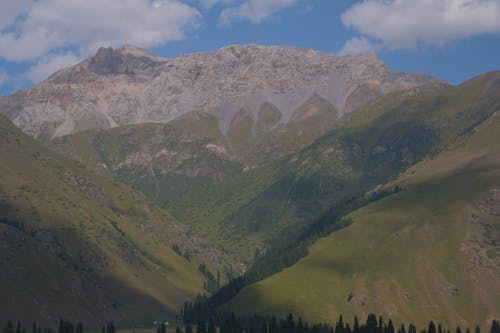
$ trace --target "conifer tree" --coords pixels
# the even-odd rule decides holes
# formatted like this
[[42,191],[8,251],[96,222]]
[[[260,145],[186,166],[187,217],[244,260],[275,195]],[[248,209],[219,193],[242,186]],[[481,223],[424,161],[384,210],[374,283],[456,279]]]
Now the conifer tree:
[[209,318],[207,332],[210,333],[216,333],[216,330],[213,319],[211,318]]
[[428,333],[436,333],[436,329],[435,325],[432,320],[429,322],[428,329]]
[[197,333],[207,333],[206,328],[205,322],[199,321],[197,325],[196,332]]
[[339,315],[339,318],[335,328],[335,333],[344,333],[344,324],[342,315]]
[[352,333],[352,331],[349,324],[348,323],[345,325],[344,332],[347,333]]
[[416,328],[411,322],[408,329],[408,333],[416,333]]
[[352,329],[353,333],[360,333],[360,329],[358,319],[356,315],[354,318],[353,331]]
[[387,333],[395,333],[395,331],[392,320],[390,318],[388,324],[387,329]]
[[500,321],[496,320],[493,320],[492,325],[490,331],[490,333],[500,333]]
[[382,333],[384,332],[384,328],[383,321],[381,316],[379,316],[378,326],[377,327],[377,331],[378,333]]
[[398,331],[398,333],[406,333],[405,327],[404,324],[402,324]]
[[480,330],[480,328],[477,324],[475,328],[475,333],[481,333]]
[[115,331],[114,324],[112,322],[108,322],[108,324],[106,326],[106,333],[115,333]]
[[299,319],[298,319],[296,328],[295,332],[298,333],[305,333],[303,321],[302,320],[300,316]]
[[462,333],[462,331],[460,327],[461,326],[457,326],[456,331],[456,333]]
[[[366,328],[366,333],[378,333],[378,327],[377,320],[374,314],[369,314],[366,321],[366,325],[365,330]],[[411,331],[410,333],[412,333]],[[414,333],[416,333],[415,331]]]
[[11,321],[8,321],[8,322],[5,327],[3,331],[3,333],[14,333],[14,330],[13,325]]

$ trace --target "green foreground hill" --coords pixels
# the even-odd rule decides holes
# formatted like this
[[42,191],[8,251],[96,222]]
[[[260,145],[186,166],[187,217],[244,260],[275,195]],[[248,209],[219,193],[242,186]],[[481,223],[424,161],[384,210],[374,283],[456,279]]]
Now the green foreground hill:
[[173,244],[182,243],[186,247],[197,248],[199,240],[186,234],[186,229],[167,213],[156,206],[142,194],[124,185],[94,174],[78,163],[67,159],[53,152],[23,133],[2,115],[0,119],[0,150],[2,154],[0,161],[0,268],[1,274],[0,295],[0,322],[27,318],[42,323],[55,324],[60,316],[92,326],[111,320],[124,325],[143,325],[153,320],[175,317],[182,302],[203,290],[203,278],[194,265],[170,249]]
[[[403,191],[371,204],[350,214],[353,224],[318,241],[309,248],[309,254],[291,267],[243,289],[240,294],[227,305],[230,309],[245,313],[274,313],[282,315],[292,312],[310,321],[335,321],[341,313],[350,320],[355,314],[362,318],[371,312],[424,326],[429,319],[446,324],[473,327],[477,323],[484,327],[500,313],[500,115],[498,111],[472,124],[438,153],[413,166],[388,185],[401,185]],[[423,116],[427,115],[431,121],[445,118],[446,112],[458,119],[473,119],[475,110],[469,105],[480,105],[481,95],[500,81],[493,75],[467,83],[467,91],[462,87],[455,88],[455,108],[443,107],[446,95],[436,98],[434,108],[420,110]],[[460,103],[460,98],[471,98],[465,94],[473,88],[479,92],[471,103]],[[362,116],[357,122],[374,121]],[[443,127],[451,132],[453,128]]]

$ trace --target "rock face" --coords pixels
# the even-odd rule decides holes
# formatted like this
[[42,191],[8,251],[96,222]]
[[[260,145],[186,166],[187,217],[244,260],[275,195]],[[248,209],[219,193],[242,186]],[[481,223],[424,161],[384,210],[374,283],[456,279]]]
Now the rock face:
[[18,126],[31,135],[43,139],[48,139],[91,129],[102,129],[131,124],[150,122],[166,123],[188,112],[201,111],[216,115],[223,133],[227,133],[234,118],[242,108],[256,121],[263,108],[280,111],[275,126],[297,119],[292,113],[313,97],[320,98],[333,107],[339,117],[385,94],[441,81],[428,76],[392,72],[373,54],[350,56],[338,56],[301,48],[251,45],[229,46],[213,52],[184,55],[174,59],[162,58],[128,44],[119,49],[101,48],[96,55],[72,67],[58,71],[42,83],[8,97],[0,97],[0,112],[7,115]]

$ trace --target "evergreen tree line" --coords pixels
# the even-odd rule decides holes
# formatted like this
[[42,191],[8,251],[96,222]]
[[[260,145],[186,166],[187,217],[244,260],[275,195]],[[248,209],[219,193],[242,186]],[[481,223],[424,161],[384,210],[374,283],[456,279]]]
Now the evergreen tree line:
[[108,322],[107,324],[102,326],[101,331],[101,333],[115,333],[115,328],[112,322]]
[[400,186],[395,186],[389,188],[368,193],[361,193],[341,199],[312,223],[305,226],[296,233],[272,241],[273,246],[267,252],[265,256],[258,258],[247,273],[231,280],[210,296],[198,295],[196,299],[185,303],[181,311],[183,316],[190,320],[195,317],[205,320],[214,316],[214,309],[227,302],[237,295],[243,287],[261,280],[294,264],[308,254],[308,247],[320,238],[345,227],[353,223],[350,219],[343,217],[351,212],[402,190]]
[[[417,327],[411,323],[408,325],[402,324],[397,328],[391,319],[384,321],[381,316],[378,318],[373,314],[368,315],[365,322],[360,322],[356,316],[351,324],[345,323],[341,314],[334,327],[328,324],[315,324],[311,325],[300,318],[296,319],[291,313],[285,318],[278,319],[276,316],[268,317],[259,316],[255,315],[251,317],[238,317],[233,313],[219,313],[217,317],[206,320],[199,320],[194,328],[188,323],[185,325],[184,330],[177,326],[176,333],[417,333]],[[426,327],[420,329],[419,333],[472,333],[469,328],[465,328],[465,332],[459,325],[454,330],[446,329],[439,323],[437,325],[431,320]],[[494,320],[491,325],[489,333],[500,333],[500,321]],[[473,333],[481,333],[480,326],[476,326]],[[165,333],[165,331],[158,331],[158,333]]]
[[203,262],[199,265],[198,269],[205,277],[206,279],[204,283],[204,288],[209,294],[213,294],[214,293],[220,289],[220,275],[219,271],[217,274],[217,278],[216,278],[211,271],[207,268],[205,263]]
[[180,249],[178,244],[175,244],[171,247],[174,252],[175,252],[179,255],[183,257],[190,262],[192,261],[192,258],[188,251],[187,251],[184,253],[182,253],[181,249]]
[[83,333],[83,327],[82,323],[78,323],[75,325],[71,322],[61,318],[59,322],[57,331],[53,331],[53,329],[46,327],[42,327],[33,322],[31,329],[24,328],[19,320],[16,324],[14,328],[13,321],[8,321],[4,327],[1,333]]

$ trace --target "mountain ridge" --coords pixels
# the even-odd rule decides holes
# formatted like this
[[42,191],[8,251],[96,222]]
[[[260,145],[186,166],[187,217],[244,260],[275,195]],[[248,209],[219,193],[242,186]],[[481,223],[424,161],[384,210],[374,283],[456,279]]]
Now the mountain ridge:
[[387,93],[411,88],[427,84],[442,84],[443,81],[421,74],[394,73],[373,54],[349,56],[338,56],[313,50],[282,46],[236,45],[225,47],[213,52],[196,53],[175,58],[162,58],[128,44],[118,49],[100,48],[95,55],[72,67],[58,71],[42,82],[25,91],[0,98],[0,109],[19,127],[31,135],[43,139],[48,139],[90,129],[103,129],[130,124],[149,122],[166,123],[188,112],[197,111],[207,112],[216,115],[224,135],[236,112],[242,108],[248,109],[255,120],[260,107],[268,103],[275,105],[281,114],[280,123],[288,123],[291,111],[316,93],[335,107],[341,116]]

